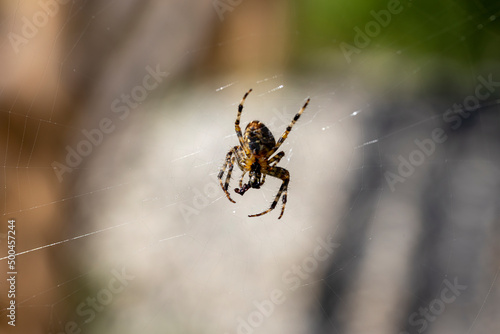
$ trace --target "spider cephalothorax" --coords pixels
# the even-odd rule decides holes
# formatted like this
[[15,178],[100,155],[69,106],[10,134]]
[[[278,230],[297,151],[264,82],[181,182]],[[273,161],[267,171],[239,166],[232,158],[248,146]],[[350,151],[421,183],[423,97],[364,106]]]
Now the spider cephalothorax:
[[[273,156],[287,137],[293,126],[307,106],[310,100],[308,99],[300,110],[294,117],[290,124],[277,142],[269,129],[262,123],[258,121],[253,121],[248,124],[243,136],[239,125],[244,101],[252,89],[250,89],[243,97],[238,107],[238,113],[235,125],[235,129],[240,145],[234,147],[227,153],[225,162],[220,171],[218,177],[222,188],[229,200],[234,203],[228,191],[229,183],[235,160],[238,166],[243,172],[239,182],[239,188],[234,189],[236,193],[242,195],[251,188],[259,189],[264,184],[266,175],[280,178],[283,182],[270,208],[263,212],[248,216],[251,217],[259,216],[269,212],[275,208],[282,194],[282,202],[283,204],[279,220],[283,215],[287,198],[287,189],[290,177],[289,173],[286,169],[276,166],[285,154],[282,150]],[[243,178],[248,171],[249,173],[249,182],[243,185]],[[226,179],[223,185],[222,178],[227,167],[228,169]]]

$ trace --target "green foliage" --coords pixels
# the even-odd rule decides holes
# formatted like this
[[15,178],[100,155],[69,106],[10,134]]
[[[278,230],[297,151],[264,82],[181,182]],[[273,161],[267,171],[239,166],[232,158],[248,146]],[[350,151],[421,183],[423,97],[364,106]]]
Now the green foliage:
[[386,51],[416,57],[435,56],[453,59],[460,62],[473,63],[487,59],[500,60],[500,1],[481,1],[459,0],[437,1],[400,0],[353,1],[341,0],[308,0],[310,1],[294,1],[294,29],[297,34],[293,39],[295,59],[302,61],[318,53],[331,52],[342,54],[341,44],[346,43],[355,47],[356,27],[365,32],[368,24],[373,21],[377,24],[373,14],[388,10],[389,5],[399,5],[402,9],[398,14],[391,14],[390,21],[385,27],[380,26],[380,31],[374,31],[368,45],[362,48],[358,47],[361,52],[378,51]]

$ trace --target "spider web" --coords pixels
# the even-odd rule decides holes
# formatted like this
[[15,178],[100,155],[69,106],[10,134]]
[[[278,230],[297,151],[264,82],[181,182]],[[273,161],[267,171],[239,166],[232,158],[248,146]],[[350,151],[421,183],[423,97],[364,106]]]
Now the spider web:
[[[218,79],[162,101],[151,100],[147,106],[155,112],[145,114],[140,106],[119,128],[115,135],[107,137],[78,170],[80,175],[75,188],[57,200],[24,206],[10,211],[7,205],[9,189],[4,187],[4,220],[48,207],[56,209],[69,203],[75,204],[74,223],[87,222],[84,226],[70,226],[67,237],[62,239],[48,236],[16,251],[18,261],[34,261],[48,251],[61,256],[69,252],[78,264],[49,288],[16,299],[19,314],[27,308],[45,310],[49,318],[47,333],[64,332],[67,323],[74,322],[85,332],[100,331],[110,322],[116,332],[156,331],[163,328],[180,332],[189,321],[188,330],[204,328],[214,332],[237,332],[240,317],[246,321],[259,308],[254,304],[270,299],[273,290],[281,290],[286,301],[274,305],[272,313],[264,318],[254,331],[271,332],[284,328],[307,333],[304,316],[310,306],[300,300],[307,300],[328,317],[321,301],[310,298],[320,288],[329,288],[336,294],[328,279],[347,269],[364,253],[365,272],[376,275],[381,272],[367,264],[371,261],[404,280],[404,274],[376,260],[381,244],[388,241],[386,227],[380,225],[386,206],[383,201],[390,193],[386,182],[372,186],[369,175],[375,170],[397,170],[398,166],[387,147],[402,140],[412,143],[414,138],[428,136],[448,107],[437,113],[423,113],[388,133],[373,131],[366,125],[378,118],[375,105],[423,72],[432,71],[430,60],[421,60],[388,83],[377,97],[361,92],[363,85],[342,74],[331,73],[335,80],[314,76],[303,81],[284,72],[264,74],[257,79]],[[255,119],[263,121],[278,138],[308,96],[311,102],[280,149],[286,153],[279,165],[292,173],[288,201],[282,221],[277,221],[280,206],[264,216],[250,220],[247,215],[265,210],[271,203],[281,182],[268,177],[265,186],[258,191],[251,190],[242,197],[232,194],[237,203],[231,204],[221,190],[216,177],[227,151],[237,143],[233,125],[241,95],[249,88],[254,90],[246,100],[241,125]],[[311,257],[319,239],[329,235],[343,248],[336,234],[354,213],[358,201],[367,191],[375,193],[373,224],[367,234],[367,250],[355,249],[341,267],[322,276],[321,268],[313,271],[292,290],[282,278],[292,267]],[[36,127],[33,145],[22,149],[31,152],[26,163],[19,157],[15,167],[8,163],[9,141],[2,167],[5,181],[13,171],[27,174],[53,170],[53,166],[32,166],[32,155],[36,152],[41,128],[63,128],[80,133],[83,129],[27,114],[25,125]],[[76,311],[77,306],[109,288],[110,282],[123,267],[134,278],[102,308],[88,324]],[[448,256],[448,267],[438,269],[440,278],[454,277],[459,256],[455,242],[457,230],[451,229],[444,243]],[[467,324],[469,332],[473,332],[486,304],[492,301],[491,291],[498,288],[498,268],[487,280],[488,290],[480,292],[481,305]],[[479,23],[476,30],[463,37],[467,40],[484,33],[499,13],[492,10],[489,20]],[[436,164],[453,170],[464,162],[431,159],[423,164],[422,171]],[[349,66],[355,72],[377,64],[369,57],[359,57]],[[252,35],[208,46],[215,48],[243,44]],[[418,171],[395,194],[412,192],[412,181],[421,181]],[[446,27],[420,42],[425,43],[466,23],[458,21],[455,27]],[[39,304],[38,298],[55,293],[61,297],[48,304]],[[442,47],[450,49],[458,48],[465,41],[459,37]],[[488,75],[469,63],[471,78]],[[207,316],[207,308],[220,315],[232,307],[234,311],[227,317]],[[241,172],[235,167],[230,189],[236,188]],[[356,308],[355,298],[339,302],[348,309]],[[3,235],[0,261],[6,263],[5,235]],[[410,46],[405,50],[394,50],[393,56],[397,58],[412,51]],[[163,108],[190,112],[162,115]],[[497,108],[499,101],[489,101],[480,107]],[[398,243],[407,259],[412,248]],[[184,55],[200,54],[204,49],[189,49]],[[417,226],[408,226],[404,233],[418,232]],[[4,307],[0,314],[4,320],[8,310]],[[355,283],[362,287],[368,284],[361,279]],[[1,110],[11,117],[16,116],[9,110]],[[117,158],[109,159],[115,147]],[[118,313],[116,323],[108,319]],[[475,80],[468,94],[474,94]],[[69,312],[64,310],[66,303],[72,306]],[[177,63],[166,70],[174,72]],[[18,220],[18,224],[37,224]],[[419,294],[408,287],[405,292]],[[333,331],[340,330],[331,322]],[[298,317],[290,322],[290,314]],[[364,316],[362,308],[356,314]]]

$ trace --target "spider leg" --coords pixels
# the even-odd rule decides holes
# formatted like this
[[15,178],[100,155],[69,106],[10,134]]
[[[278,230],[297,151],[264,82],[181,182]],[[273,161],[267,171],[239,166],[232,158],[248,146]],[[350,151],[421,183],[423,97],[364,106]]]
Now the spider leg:
[[[218,175],[218,178],[221,186],[227,197],[231,202],[236,203],[230,196],[229,192],[227,191],[229,184],[232,171],[234,164],[234,160],[237,155],[237,151],[238,147],[236,146],[235,146],[227,153],[225,161]],[[224,185],[222,182],[222,178],[227,167],[228,167],[228,170]],[[239,161],[238,159],[238,163],[239,165]],[[232,155],[235,154],[235,156]]]
[[244,194],[250,187],[248,184],[243,185],[243,179],[245,175],[247,172],[247,170],[243,170],[242,176],[241,177],[239,181],[239,188],[235,188],[234,191],[239,194],[243,196]]
[[236,155],[238,165],[240,169],[246,173],[246,170],[244,165],[243,162],[244,161],[246,160],[246,156],[244,151],[241,146],[235,147],[236,148],[235,157]]
[[[242,188],[243,188],[243,181],[245,174],[246,176],[247,171],[245,170],[244,170],[241,177],[239,181],[239,187]],[[239,191],[236,191],[236,188],[235,191],[237,192]]]
[[285,155],[286,154],[282,151],[278,153],[273,157],[268,160],[268,163],[269,165],[273,163],[276,165]]
[[290,124],[286,129],[284,133],[283,133],[275,146],[268,154],[268,156],[270,156],[276,152],[286,139],[291,130],[293,126],[300,117],[310,101],[309,97],[303,106],[296,115],[295,115]]
[[266,172],[271,176],[279,178],[284,181],[283,182],[270,208],[260,213],[252,215],[249,215],[249,217],[255,217],[263,215],[273,210],[276,206],[282,194],[283,194],[282,199],[282,204],[283,202],[281,213],[278,219],[280,219],[284,212],[287,199],[287,189],[290,178],[289,173],[286,169],[279,167],[273,166]]
[[[285,156],[285,153],[282,151],[278,153],[275,156],[268,160],[268,163],[269,167],[273,167],[277,165],[281,159]],[[265,182],[266,174],[263,174],[263,176],[261,184],[262,186]]]
[[238,107],[238,112],[237,117],[235,123],[235,130],[241,147],[245,147],[243,138],[240,126],[240,119],[243,108],[243,105],[248,95],[252,90],[253,89],[249,89],[244,95]]
[[242,175],[239,181],[239,187],[241,188],[235,188],[234,191],[239,194],[242,195],[251,187],[247,184],[243,184],[243,180],[248,170],[243,163],[243,161],[246,161],[246,158],[244,150],[241,147],[237,147],[237,150],[235,154],[239,168],[243,171]]

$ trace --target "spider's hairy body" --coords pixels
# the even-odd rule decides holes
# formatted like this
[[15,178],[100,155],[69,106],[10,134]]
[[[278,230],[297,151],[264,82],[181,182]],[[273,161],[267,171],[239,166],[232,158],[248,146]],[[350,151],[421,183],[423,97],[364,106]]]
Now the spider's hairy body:
[[[295,116],[290,124],[277,142],[269,129],[262,123],[256,120],[249,123],[245,129],[244,135],[242,135],[240,126],[240,119],[245,99],[252,90],[251,88],[243,97],[238,107],[238,114],[235,123],[235,129],[240,145],[234,147],[227,153],[225,162],[219,173],[218,177],[222,188],[229,200],[234,203],[235,201],[231,199],[228,189],[230,179],[235,161],[243,173],[239,183],[240,188],[235,188],[235,192],[242,195],[251,188],[259,189],[264,184],[266,175],[269,175],[281,179],[283,182],[270,208],[263,212],[248,216],[251,217],[259,216],[269,212],[275,208],[281,196],[283,205],[279,219],[282,217],[287,199],[287,189],[290,177],[289,173],[286,169],[276,166],[286,153],[282,151],[275,153],[287,137],[293,126],[307,106],[310,100],[308,99],[300,110]],[[243,179],[247,171],[249,174],[249,180],[247,184],[243,184]],[[225,184],[222,183],[222,178],[227,166],[228,169]]]
[[249,149],[251,154],[255,158],[262,158],[266,159],[270,151],[275,147],[276,143],[275,139],[271,132],[264,124],[259,121],[255,120],[248,124],[245,130],[244,137],[244,142]]

